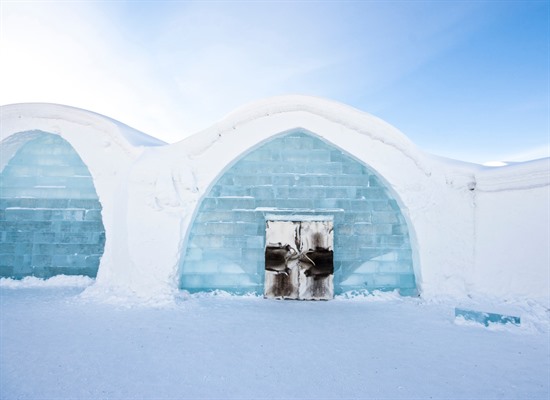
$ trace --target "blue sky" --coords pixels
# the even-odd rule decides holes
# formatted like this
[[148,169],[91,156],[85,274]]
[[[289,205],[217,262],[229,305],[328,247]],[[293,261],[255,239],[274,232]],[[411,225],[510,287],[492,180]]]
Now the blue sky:
[[117,1],[15,2],[1,1],[0,104],[27,102],[50,102],[76,106],[104,114],[171,143],[207,127],[241,105],[270,96],[285,94],[305,94],[337,100],[375,115],[397,127],[421,148],[436,154],[476,162],[499,160],[523,160],[549,156],[550,92],[549,82],[550,2],[546,1],[264,1]]

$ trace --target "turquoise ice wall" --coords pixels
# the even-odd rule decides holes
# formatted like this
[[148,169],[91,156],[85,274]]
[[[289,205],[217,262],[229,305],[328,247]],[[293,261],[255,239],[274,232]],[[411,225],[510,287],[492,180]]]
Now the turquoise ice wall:
[[416,294],[416,287],[408,227],[398,203],[375,171],[338,148],[303,130],[295,130],[290,133],[276,137],[250,151],[226,169],[203,198],[194,217],[186,242],[181,268],[180,287],[192,291],[221,289],[235,292],[263,292],[264,268],[265,214],[295,214],[332,215],[334,219],[334,275],[335,293],[361,289],[399,290],[404,295]]
[[105,241],[105,231],[101,217],[101,207],[89,170],[69,143],[59,136],[42,132],[36,132],[37,137],[24,144],[8,163],[0,175],[0,276],[18,278],[33,276],[45,278],[60,274],[96,276]]

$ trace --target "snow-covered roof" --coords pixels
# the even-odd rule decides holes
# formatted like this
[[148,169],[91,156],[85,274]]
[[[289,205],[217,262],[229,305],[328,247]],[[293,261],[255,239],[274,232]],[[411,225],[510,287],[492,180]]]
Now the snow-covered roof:
[[90,111],[64,105],[45,103],[23,103],[0,106],[0,117],[2,124],[2,128],[0,132],[0,141],[13,133],[38,129],[54,133],[60,130],[61,123],[70,123],[80,126],[91,126],[117,140],[124,146],[124,141],[128,145],[135,147],[146,146],[159,146],[167,144],[161,140],[141,132],[109,117]]

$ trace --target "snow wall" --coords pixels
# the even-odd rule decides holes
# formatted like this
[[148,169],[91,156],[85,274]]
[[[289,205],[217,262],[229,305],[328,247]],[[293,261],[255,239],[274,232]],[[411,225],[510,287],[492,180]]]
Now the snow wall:
[[[550,158],[495,169],[446,159],[424,153],[394,127],[371,115],[334,102],[299,95],[267,99],[241,108],[210,128],[170,146],[110,119],[87,111],[51,104],[22,104],[2,107],[0,167],[2,171],[37,131],[60,136],[73,148],[89,171],[101,208],[101,219],[106,237],[95,285],[87,290],[93,294],[132,295],[146,299],[171,296],[181,288],[191,290],[226,288],[235,292],[259,289],[262,281],[260,259],[263,246],[259,224],[265,212],[294,213],[307,211],[320,214],[340,210],[355,215],[353,224],[339,227],[349,240],[340,257],[352,259],[339,278],[340,290],[363,288],[410,289],[412,283],[422,296],[482,294],[509,297],[549,298]],[[261,146],[286,147],[276,140],[299,135],[316,144],[316,149],[285,149],[285,162],[299,168],[315,165],[314,170],[280,171],[301,178],[310,177],[302,186],[256,182],[244,188],[222,184],[235,171],[243,177],[248,156],[262,162]],[[335,168],[354,168],[363,178],[344,176],[321,167],[329,153],[346,161]],[[376,182],[380,203],[365,202],[370,175]],[[350,207],[355,200],[369,217],[362,221]],[[238,213],[245,218],[255,215],[251,225],[230,222]],[[204,246],[193,242],[201,232],[207,234]],[[1,245],[7,247],[7,235],[2,234]],[[257,163],[249,165],[249,170],[259,172]],[[321,176],[332,177],[337,181],[322,181]],[[390,218],[376,225],[377,218]],[[254,204],[242,208],[253,197]],[[240,205],[230,204],[237,197]],[[339,234],[335,227],[335,242]]]

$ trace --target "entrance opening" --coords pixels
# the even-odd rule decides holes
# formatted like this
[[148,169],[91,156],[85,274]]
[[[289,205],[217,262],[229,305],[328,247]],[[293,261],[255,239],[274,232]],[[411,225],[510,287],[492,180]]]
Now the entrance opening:
[[324,216],[307,216],[305,220],[301,220],[294,215],[291,221],[272,216],[268,216],[266,223],[265,268],[264,297],[269,298],[311,300],[328,300],[333,298],[334,292],[333,275],[334,271],[333,240],[333,220]]
[[27,138],[26,143],[22,144],[0,173],[0,277],[20,279],[29,276],[48,278],[57,275],[82,275],[96,277],[105,242],[105,229],[101,217],[102,208],[89,170],[71,144],[58,135],[40,131],[19,133],[18,141]]

